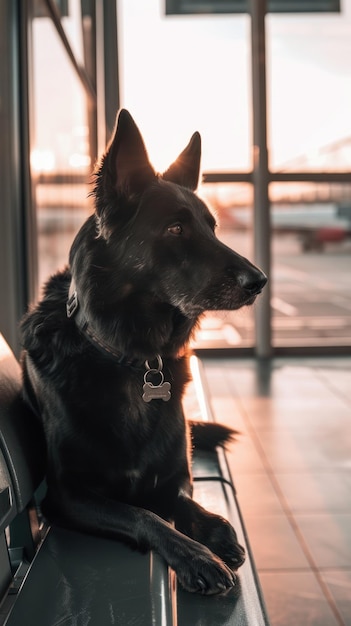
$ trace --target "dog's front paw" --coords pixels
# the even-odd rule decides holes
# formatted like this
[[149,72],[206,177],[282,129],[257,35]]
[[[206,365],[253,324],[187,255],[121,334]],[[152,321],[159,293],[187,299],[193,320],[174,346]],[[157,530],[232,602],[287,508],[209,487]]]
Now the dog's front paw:
[[224,542],[219,546],[214,546],[213,548],[214,552],[220,556],[229,567],[235,570],[242,566],[245,561],[246,557],[246,553],[244,548],[238,543],[228,543]]
[[211,522],[206,525],[207,534],[204,543],[230,567],[234,570],[238,569],[244,562],[246,557],[245,550],[238,542],[236,533],[234,529],[228,521],[221,517],[215,515],[210,517]]
[[236,582],[236,576],[216,555],[212,554],[206,547],[202,546],[201,553],[192,556],[176,569],[177,579],[186,591],[210,595],[222,593],[235,586]]

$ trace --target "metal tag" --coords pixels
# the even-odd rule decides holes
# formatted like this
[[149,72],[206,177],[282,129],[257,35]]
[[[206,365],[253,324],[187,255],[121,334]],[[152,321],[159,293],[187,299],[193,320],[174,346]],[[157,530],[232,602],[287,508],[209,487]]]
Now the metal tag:
[[144,392],[142,397],[145,402],[149,402],[154,399],[161,399],[166,402],[171,398],[171,386],[169,382],[164,382],[156,386],[149,382],[145,382],[143,386],[143,392]]
[[[144,375],[144,379],[143,392],[142,398],[145,402],[149,402],[154,399],[161,399],[166,402],[171,398],[171,384],[168,382],[164,382],[164,376],[162,371],[163,365],[161,357],[157,354],[157,368],[151,368],[148,361],[145,362],[146,371]],[[155,377],[159,376],[159,383],[157,386],[148,380],[149,377]]]

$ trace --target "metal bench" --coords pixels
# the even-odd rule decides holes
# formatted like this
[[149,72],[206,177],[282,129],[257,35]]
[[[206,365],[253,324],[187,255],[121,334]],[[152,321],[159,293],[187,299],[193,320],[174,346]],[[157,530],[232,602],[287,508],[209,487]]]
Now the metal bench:
[[[248,558],[240,570],[240,583],[225,595],[207,597],[184,592],[177,584],[175,575],[155,552],[142,555],[117,542],[53,527],[47,528],[40,523],[40,512],[35,502],[35,495],[44,478],[42,433],[35,417],[21,400],[21,378],[20,367],[4,339],[0,334],[0,622],[0,626],[104,626],[112,625],[127,626],[203,626],[236,625],[264,626],[269,624],[247,537],[223,450],[219,448],[216,453],[195,452],[193,463],[195,486],[195,498],[204,506],[230,520],[236,529],[240,542],[247,548]],[[196,419],[213,420],[204,389],[200,362],[193,357],[193,381],[186,399],[194,408]]]

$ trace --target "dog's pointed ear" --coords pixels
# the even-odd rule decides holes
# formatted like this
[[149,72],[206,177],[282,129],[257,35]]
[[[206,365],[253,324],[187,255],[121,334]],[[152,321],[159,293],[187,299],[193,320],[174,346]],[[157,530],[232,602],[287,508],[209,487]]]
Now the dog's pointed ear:
[[127,110],[122,109],[118,116],[115,131],[104,158],[102,167],[107,168],[113,185],[116,190],[128,195],[141,192],[155,179],[156,175],[154,170],[149,161],[146,149],[140,132],[132,117]]
[[189,143],[170,167],[166,170],[162,176],[163,179],[183,186],[193,191],[197,188],[198,184],[200,167],[201,153],[201,135],[196,131],[192,136]]

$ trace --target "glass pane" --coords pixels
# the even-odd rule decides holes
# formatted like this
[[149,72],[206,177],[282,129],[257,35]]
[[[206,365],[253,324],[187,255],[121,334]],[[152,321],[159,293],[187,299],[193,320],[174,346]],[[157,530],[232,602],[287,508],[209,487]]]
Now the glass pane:
[[351,98],[351,0],[342,0],[340,14],[269,14],[266,19],[267,29],[269,105],[268,119],[269,123],[270,162],[272,170],[295,171],[313,170],[322,171],[349,171],[351,164],[351,143],[350,122]]
[[[34,186],[39,236],[39,284],[42,285],[49,275],[67,263],[69,249],[76,231],[92,209],[88,195],[90,190],[88,184],[91,167],[91,160],[89,144],[88,107],[86,96],[51,20],[47,17],[39,17],[33,20],[33,95],[31,165]],[[71,41],[76,37],[76,49],[82,47],[76,22],[78,16],[74,11],[73,16],[63,18],[70,31]],[[77,3],[72,1],[69,6],[76,7]]]
[[203,139],[203,154],[202,165],[204,170],[248,170],[251,166],[250,129],[251,117],[249,71],[250,56],[249,41],[250,24],[248,15],[164,17],[164,4],[151,0],[119,0],[119,16],[122,69],[122,105],[129,109],[144,135],[151,159],[157,169],[163,171],[183,148],[195,130],[200,131]]
[[271,211],[273,231],[272,243],[273,259],[273,268],[271,280],[272,292],[273,327],[273,346],[325,346],[351,345],[351,185],[282,184],[271,184],[272,207]]

